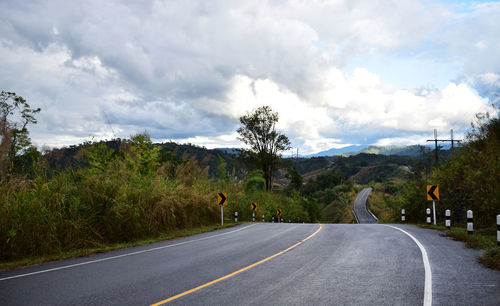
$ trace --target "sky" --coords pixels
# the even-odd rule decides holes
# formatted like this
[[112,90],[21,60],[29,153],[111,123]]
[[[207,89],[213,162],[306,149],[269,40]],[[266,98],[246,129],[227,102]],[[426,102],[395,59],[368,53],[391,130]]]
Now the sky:
[[37,124],[30,127],[32,142],[39,147],[62,147],[81,143],[87,140],[123,138],[146,131],[155,142],[175,141],[213,148],[242,147],[236,131],[240,125],[239,118],[260,106],[267,105],[279,114],[278,130],[288,136],[294,149],[306,154],[353,145],[401,145],[424,144],[433,137],[433,129],[437,129],[439,137],[449,137],[449,129],[454,129],[456,138],[464,137],[476,113],[489,113],[497,117],[500,103],[500,1],[407,0],[389,1],[328,0],[184,1],[66,1],[0,1],[0,90],[11,91],[25,98],[31,106],[41,108]]

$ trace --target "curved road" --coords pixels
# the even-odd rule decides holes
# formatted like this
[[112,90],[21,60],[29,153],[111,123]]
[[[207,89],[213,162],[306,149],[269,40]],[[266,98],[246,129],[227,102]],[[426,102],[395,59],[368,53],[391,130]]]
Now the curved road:
[[359,224],[369,224],[378,223],[378,220],[367,210],[366,203],[368,197],[372,190],[372,188],[364,188],[357,196],[355,200],[353,205],[353,209]]
[[[242,225],[236,227],[144,246],[0,273],[0,305],[148,305],[157,303],[181,293],[186,294],[166,304],[179,305],[423,305],[425,283],[432,272],[429,295],[434,305],[497,305],[500,298],[500,272],[487,269],[477,263],[478,251],[466,249],[462,243],[442,237],[439,232],[406,225],[389,226],[374,224],[351,225],[347,224],[286,224],[259,223]],[[426,252],[430,270],[426,271],[421,250],[415,241],[419,241]]]

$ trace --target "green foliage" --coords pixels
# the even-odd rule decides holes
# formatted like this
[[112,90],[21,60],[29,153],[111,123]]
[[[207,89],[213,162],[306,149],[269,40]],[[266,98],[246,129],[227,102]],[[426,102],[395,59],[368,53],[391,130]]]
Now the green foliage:
[[474,223],[478,228],[493,227],[495,222],[495,216],[500,213],[500,190],[497,185],[500,180],[500,130],[500,119],[496,118],[492,119],[485,115],[478,115],[477,119],[467,137],[468,142],[458,149],[446,160],[429,172],[424,171],[416,172],[403,189],[404,199],[403,207],[407,212],[407,219],[414,222],[423,222],[425,215],[425,208],[430,207],[431,202],[426,200],[426,185],[434,184],[439,185],[441,201],[437,202],[437,212],[438,220],[443,218],[445,209],[451,209],[453,224],[465,223],[466,211],[470,209],[474,212]]
[[302,188],[303,182],[304,180],[302,176],[294,166],[292,166],[288,168],[288,172],[286,176],[289,180],[290,178],[290,183],[287,188],[288,193],[289,192],[293,191],[291,190],[300,191]]
[[156,171],[159,166],[160,152],[161,148],[155,145],[154,147],[149,135],[145,132],[131,136],[130,145],[130,150],[127,152],[125,152],[125,158],[128,162],[128,165],[134,168],[142,175],[146,175],[151,174]]
[[326,190],[330,189],[340,184],[345,180],[346,180],[345,176],[338,172],[333,169],[326,171],[319,174],[314,180],[310,180],[302,189],[303,194],[311,196],[314,196],[314,194],[327,192]]
[[31,180],[20,178],[12,179],[10,183],[0,185],[0,260],[9,260],[28,256],[50,254],[73,249],[95,247],[117,242],[127,242],[146,237],[158,235],[167,231],[217,223],[219,211],[213,197],[217,190],[214,184],[205,177],[202,169],[197,169],[195,163],[185,162],[177,167],[175,177],[169,179],[163,167],[155,167],[146,146],[129,151],[138,154],[132,160],[135,164],[130,167],[130,157],[118,157],[114,160],[107,159],[110,151],[97,144],[93,144],[89,151],[93,158],[92,167],[75,170],[69,170],[48,176],[40,173]]
[[217,177],[218,179],[223,181],[226,182],[229,180],[229,177],[227,173],[227,164],[220,154],[218,154],[218,157],[219,163],[217,167]]
[[243,183],[227,176],[223,179],[209,179],[207,167],[201,167],[196,159],[185,156],[182,160],[173,154],[161,153],[160,146],[153,146],[147,133],[133,136],[130,141],[121,142],[119,147],[111,148],[107,142],[87,142],[76,155],[84,159],[84,166],[51,172],[47,159],[39,157],[36,150],[31,153],[34,157],[31,166],[32,173],[30,177],[20,176],[13,177],[8,184],[0,184],[0,260],[15,260],[33,256],[48,256],[77,249],[94,248],[116,243],[127,243],[145,238],[162,236],[176,230],[216,224],[220,221],[220,209],[215,200],[217,192],[227,192],[229,205],[224,208],[226,220],[231,219],[233,211],[239,211],[241,220],[251,220],[250,203],[254,201],[258,203],[258,220],[264,213],[268,222],[279,207],[283,211],[284,219],[295,222],[314,222],[320,218],[315,201],[304,198],[297,194],[291,197],[279,192],[265,192],[265,182],[262,171],[253,171]]
[[258,206],[256,213],[257,220],[261,220],[261,216],[265,214],[265,220],[269,223],[274,215],[277,222],[277,209],[279,208],[282,212],[282,218],[287,221],[296,222],[315,222],[319,219],[314,207],[309,206],[315,203],[302,197],[291,197],[279,192],[267,192],[264,190],[256,190],[248,191],[240,190],[228,194],[228,198],[229,204],[227,208],[230,217],[234,216],[234,212],[237,211],[240,220],[251,220],[251,213],[250,206],[252,202],[256,202]]
[[245,181],[245,191],[247,192],[260,191],[265,190],[266,184],[263,171],[259,170],[255,170],[250,173]]
[[31,147],[31,141],[29,137],[29,133],[27,128],[29,124],[36,124],[37,122],[35,115],[41,111],[40,107],[33,110],[23,97],[17,95],[13,92],[0,91],[0,170],[1,178],[6,178],[15,171],[14,165],[23,164],[23,158],[18,161],[18,157]]
[[116,152],[114,149],[110,149],[104,142],[100,142],[96,143],[89,143],[88,145],[89,147],[86,153],[88,163],[90,168],[101,172],[106,170],[111,162],[113,162],[116,158]]

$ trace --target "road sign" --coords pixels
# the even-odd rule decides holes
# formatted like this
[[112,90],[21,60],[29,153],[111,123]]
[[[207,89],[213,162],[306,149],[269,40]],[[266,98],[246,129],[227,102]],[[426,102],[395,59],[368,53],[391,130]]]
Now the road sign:
[[277,215],[280,216],[282,215],[282,213],[280,209],[277,209]]
[[253,213],[257,208],[257,203],[253,202],[251,204],[251,209]]
[[227,205],[227,193],[218,193],[217,196],[217,201],[219,205]]
[[438,185],[427,185],[427,200],[439,200],[439,189]]

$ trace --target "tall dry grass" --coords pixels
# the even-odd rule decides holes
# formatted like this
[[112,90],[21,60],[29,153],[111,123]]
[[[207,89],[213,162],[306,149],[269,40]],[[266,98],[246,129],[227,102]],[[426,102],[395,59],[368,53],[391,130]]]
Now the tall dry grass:
[[248,183],[236,181],[225,176],[221,178],[208,178],[208,168],[202,169],[196,160],[185,156],[181,159],[160,163],[159,152],[151,143],[147,135],[140,134],[123,144],[117,152],[107,148],[101,143],[89,143],[81,155],[87,157],[87,167],[75,170],[69,169],[58,173],[48,170],[41,162],[35,165],[31,178],[15,177],[0,182],[0,260],[4,261],[36,256],[44,256],[77,249],[100,247],[112,244],[156,237],[174,230],[220,223],[220,208],[216,202],[216,193],[228,192],[228,204],[224,209],[226,222],[232,220],[233,212],[238,211],[241,220],[251,220],[250,202],[258,202],[258,221],[264,213],[268,222],[279,207],[283,211],[284,219],[297,222],[310,221],[307,211],[313,203],[301,197],[291,197],[278,193],[266,192],[258,188],[245,188]]

